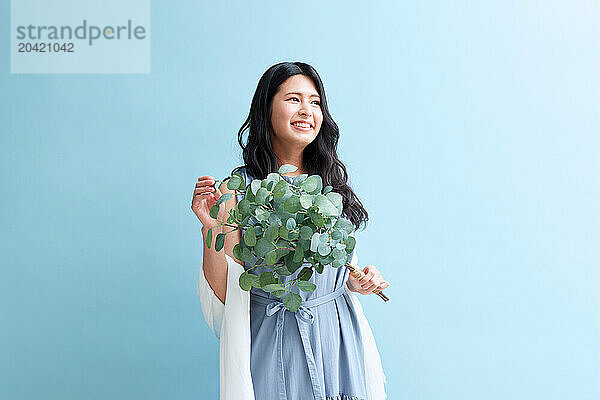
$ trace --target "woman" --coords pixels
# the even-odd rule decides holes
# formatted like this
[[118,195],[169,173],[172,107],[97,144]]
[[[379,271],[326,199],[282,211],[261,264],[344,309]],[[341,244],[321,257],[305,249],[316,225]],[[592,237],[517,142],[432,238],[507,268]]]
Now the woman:
[[[361,325],[362,309],[346,290],[366,295],[389,286],[375,267],[371,265],[364,268],[365,277],[360,281],[350,275],[346,268],[326,267],[322,274],[314,273],[309,280],[318,286],[314,292],[298,291],[308,312],[291,312],[282,307],[281,300],[271,294],[253,287],[249,293],[250,339],[250,368],[253,391],[256,400],[371,399],[378,392],[384,399],[383,384],[372,377],[367,364],[372,361],[376,351],[371,333],[368,353],[364,342],[370,331],[365,321]],[[368,219],[368,214],[348,184],[346,168],[336,155],[339,130],[328,111],[323,84],[316,70],[308,64],[284,62],[271,67],[262,75],[254,95],[249,115],[238,133],[238,140],[243,150],[244,166],[233,169],[244,177],[247,186],[253,179],[264,179],[268,173],[277,171],[281,164],[297,165],[298,170],[283,176],[288,181],[301,174],[317,174],[322,177],[324,186],[329,185],[343,197],[343,215],[359,229]],[[216,312],[203,304],[204,317],[215,332],[225,324],[220,320],[227,311],[218,308],[226,305],[230,295],[238,297],[240,291],[230,268],[241,270],[234,262],[245,269],[251,265],[233,258],[233,246],[241,240],[242,231],[236,230],[227,235],[223,253],[204,246],[203,263],[198,289],[201,300],[207,296],[202,290],[206,282],[219,301]],[[215,191],[212,176],[199,177],[194,191],[192,209],[203,224],[202,231],[205,239],[209,228],[218,225],[217,221],[209,216],[209,211],[223,193],[231,193],[224,183]],[[233,197],[222,204],[218,219],[225,220],[240,198]],[[235,393],[221,375],[221,395]],[[228,360],[220,353],[221,361],[244,363],[243,357],[237,361]],[[280,279],[287,281],[296,277],[299,270],[294,274]],[[230,232],[231,228],[214,232],[217,228],[213,228],[213,237],[220,232]],[[249,132],[247,143],[242,142],[245,130]],[[258,274],[268,269],[253,271]],[[380,383],[381,388],[370,387]]]

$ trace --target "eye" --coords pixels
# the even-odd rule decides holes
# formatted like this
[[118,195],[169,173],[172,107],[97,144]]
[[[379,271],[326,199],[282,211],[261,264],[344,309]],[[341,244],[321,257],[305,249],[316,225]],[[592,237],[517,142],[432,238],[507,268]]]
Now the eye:
[[315,101],[312,102],[315,103],[316,103],[319,107],[321,103],[320,102],[320,101],[315,100]]
[[299,100],[297,97],[292,97],[287,100],[291,100],[294,99]]

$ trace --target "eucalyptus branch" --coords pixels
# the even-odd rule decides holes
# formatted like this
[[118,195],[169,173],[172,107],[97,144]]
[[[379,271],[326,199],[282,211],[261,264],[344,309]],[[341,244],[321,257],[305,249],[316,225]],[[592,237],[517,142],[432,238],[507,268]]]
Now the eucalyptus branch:
[[[287,309],[295,312],[303,301],[299,294],[286,291],[296,285],[301,291],[314,291],[316,287],[304,274],[322,273],[325,267],[339,268],[349,263],[356,241],[352,235],[354,228],[352,223],[341,215],[343,208],[342,195],[333,191],[331,186],[324,186],[320,175],[301,175],[289,183],[282,175],[297,170],[295,166],[287,164],[280,167],[277,173],[270,173],[265,179],[253,181],[247,185],[242,176],[236,173],[225,179],[228,189],[234,192],[223,194],[211,210],[211,216],[219,221],[221,225],[234,228],[226,234],[240,229],[244,230],[241,241],[234,246],[234,256],[250,265],[239,277],[240,288],[249,290],[253,287],[260,288],[282,299]],[[233,194],[244,196],[229,213],[227,221],[221,221],[217,218],[219,204],[230,199]],[[225,233],[219,233],[214,247],[218,250],[223,246]],[[306,261],[312,265],[297,272]],[[289,273],[283,275],[278,273],[284,266]],[[237,226],[226,222],[234,220]],[[255,225],[252,217],[260,221]],[[297,275],[288,277],[290,272]]]

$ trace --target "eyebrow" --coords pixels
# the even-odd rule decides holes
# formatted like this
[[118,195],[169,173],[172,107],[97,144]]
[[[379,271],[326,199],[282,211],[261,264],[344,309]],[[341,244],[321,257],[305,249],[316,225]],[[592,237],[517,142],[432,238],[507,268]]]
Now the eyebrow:
[[[289,92],[285,94],[287,95],[285,96],[292,94],[303,95],[303,93],[297,92]],[[320,97],[320,96],[316,94],[313,94],[309,97]]]

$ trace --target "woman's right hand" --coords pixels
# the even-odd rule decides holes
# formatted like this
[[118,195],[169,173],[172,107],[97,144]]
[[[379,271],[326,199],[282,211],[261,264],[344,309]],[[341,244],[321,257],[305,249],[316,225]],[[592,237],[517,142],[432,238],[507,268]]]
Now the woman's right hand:
[[[210,228],[219,224],[218,221],[210,216],[210,210],[216,203],[222,194],[218,187],[214,187],[215,182],[212,176],[203,176],[198,179],[194,191],[191,209],[206,228]],[[224,221],[225,208],[225,204],[221,202],[219,209],[218,219]]]

